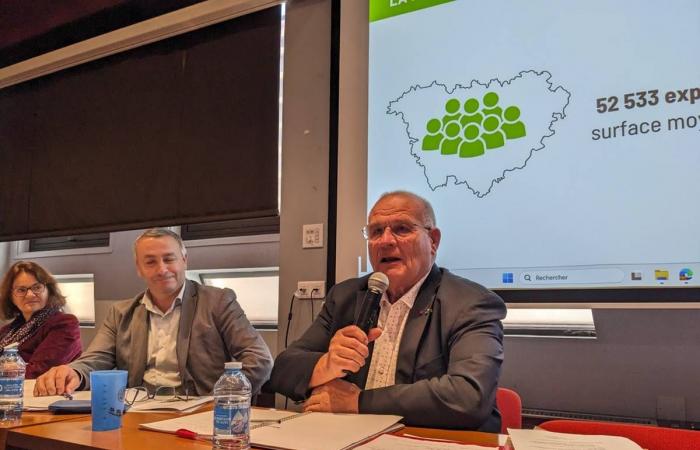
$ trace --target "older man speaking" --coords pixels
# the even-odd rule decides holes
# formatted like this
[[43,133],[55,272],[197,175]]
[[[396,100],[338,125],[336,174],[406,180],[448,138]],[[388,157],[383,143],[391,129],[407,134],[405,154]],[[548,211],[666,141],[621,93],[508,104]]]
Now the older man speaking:
[[441,237],[431,205],[424,199],[410,192],[398,191],[384,194],[372,208],[364,232],[367,239],[372,268],[388,277],[390,285],[381,298],[378,326],[366,334],[354,324],[367,289],[368,277],[343,281],[330,290],[319,316],[303,336],[277,357],[268,387],[295,400],[305,400],[304,409],[310,411],[352,412],[402,415],[406,424],[416,426],[468,429],[495,432],[500,431],[500,415],[495,406],[495,397],[503,356],[501,320],[505,317],[506,308],[500,297],[474,282],[458,277],[434,264]]

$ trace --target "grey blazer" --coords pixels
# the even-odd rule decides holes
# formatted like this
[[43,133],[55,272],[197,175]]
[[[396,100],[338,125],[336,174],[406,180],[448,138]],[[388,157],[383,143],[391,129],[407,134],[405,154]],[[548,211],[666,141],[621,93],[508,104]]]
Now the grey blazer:
[[[403,416],[407,425],[414,426],[480,430],[494,432],[500,432],[500,414],[496,408],[495,397],[503,356],[501,320],[505,317],[506,309],[502,299],[482,286],[454,275],[434,265],[421,288],[407,319],[400,345],[394,386],[361,391],[359,399],[360,413],[396,414]],[[270,381],[266,388],[300,401],[308,395],[308,384],[316,362],[327,351],[330,340],[337,330],[353,323],[359,312],[359,307],[367,289],[367,277],[342,282],[331,289],[320,314],[303,336],[277,357]],[[372,354],[359,372],[346,376],[347,380],[364,388]]]
[[[272,365],[272,359],[269,349],[258,332],[252,327],[238,303],[233,290],[209,287],[187,280],[183,298],[176,348],[181,379],[190,395],[209,395],[224,369],[224,363],[228,361],[239,361],[243,363],[243,371],[251,383],[254,395],[258,392],[263,383],[268,379]],[[89,389],[89,374],[91,370],[128,369],[128,386],[142,386],[147,361],[149,320],[147,309],[140,303],[143,293],[132,299],[119,302],[112,306],[97,334],[83,355],[69,366],[78,372],[83,380],[82,388]]]

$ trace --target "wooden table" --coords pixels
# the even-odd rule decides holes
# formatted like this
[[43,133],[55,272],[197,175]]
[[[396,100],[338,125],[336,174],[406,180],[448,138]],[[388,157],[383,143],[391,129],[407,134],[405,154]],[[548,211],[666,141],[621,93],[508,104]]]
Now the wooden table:
[[411,427],[406,427],[392,434],[399,435],[409,435],[437,439],[442,439],[466,443],[467,444],[474,444],[493,447],[499,446],[498,438],[498,434],[470,431],[447,430]]
[[121,429],[109,431],[93,432],[91,416],[84,417],[71,420],[11,430],[8,434],[6,444],[6,449],[45,450],[83,450],[94,449],[135,450],[139,449],[160,450],[211,449],[211,442],[184,439],[171,434],[140,430],[137,425],[177,417],[175,413],[138,413],[132,412],[124,415]]
[[[170,413],[131,413],[123,415],[123,426],[119,430],[96,432],[91,431],[91,416],[8,430],[6,450],[88,450],[93,449],[116,450],[136,450],[140,449],[157,450],[198,450],[211,449],[211,442],[190,440],[178,437],[174,435],[138,429],[139,424],[172,418],[178,415]],[[498,436],[494,434],[475,432],[431,429],[408,427],[395,433],[399,435],[404,434],[433,438],[448,439],[473,444],[478,444],[494,447],[498,446]]]
[[70,414],[58,415],[47,412],[23,412],[22,416],[18,421],[10,422],[4,422],[0,421],[0,449],[4,449],[6,445],[6,441],[10,430],[31,426],[43,424],[54,423],[62,421],[71,420],[88,417],[88,414]]

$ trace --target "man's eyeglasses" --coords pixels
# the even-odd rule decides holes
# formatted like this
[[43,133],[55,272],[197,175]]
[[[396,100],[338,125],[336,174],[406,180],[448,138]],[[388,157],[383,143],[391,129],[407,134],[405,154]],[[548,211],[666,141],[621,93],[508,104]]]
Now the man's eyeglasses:
[[46,286],[42,283],[36,283],[29,287],[21,286],[12,289],[13,296],[20,298],[24,298],[27,294],[30,289],[36,296],[41,294],[44,290]]
[[387,223],[369,224],[363,227],[362,231],[364,238],[370,241],[374,241],[380,239],[383,235],[387,227],[390,228],[392,235],[399,239],[408,237],[414,233],[416,229],[423,228],[428,231],[429,231],[433,228],[407,221],[400,221],[398,222]]
[[167,386],[158,386],[152,391],[143,386],[140,386],[127,389],[124,396],[125,403],[130,406],[136,403],[143,402],[150,400],[157,400],[166,402],[175,401],[189,401],[189,396],[186,388],[184,395],[177,392],[177,387]]

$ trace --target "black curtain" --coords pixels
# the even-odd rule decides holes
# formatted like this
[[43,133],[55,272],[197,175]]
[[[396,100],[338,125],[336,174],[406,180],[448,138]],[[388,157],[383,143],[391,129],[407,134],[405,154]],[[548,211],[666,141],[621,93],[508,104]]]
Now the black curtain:
[[278,214],[278,132],[280,53],[280,7],[274,7],[0,90],[0,240],[9,240],[211,221],[274,216]]

